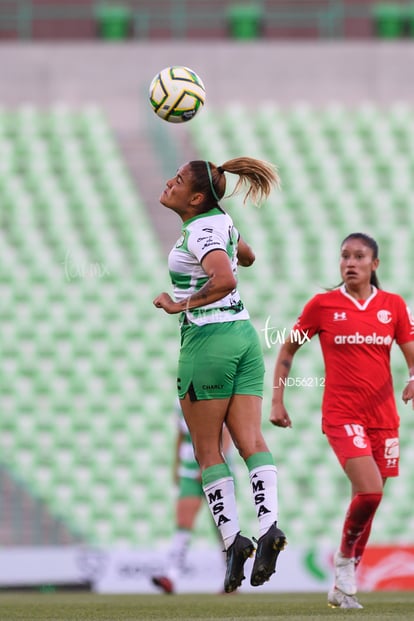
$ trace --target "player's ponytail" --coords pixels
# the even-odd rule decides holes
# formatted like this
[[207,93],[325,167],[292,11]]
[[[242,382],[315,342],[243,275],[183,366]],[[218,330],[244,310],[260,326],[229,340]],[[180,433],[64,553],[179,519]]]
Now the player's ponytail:
[[265,161],[248,157],[232,158],[219,166],[208,161],[194,160],[189,163],[192,174],[192,189],[205,195],[205,199],[200,206],[200,213],[209,210],[224,197],[226,190],[226,173],[237,174],[239,178],[233,191],[229,196],[239,193],[244,186],[248,186],[243,200],[244,204],[249,200],[257,206],[267,199],[273,187],[280,187],[280,180],[275,166]]
[[239,157],[227,161],[217,168],[216,170],[235,174],[240,177],[231,195],[237,194],[246,185],[248,188],[243,200],[243,204],[249,199],[255,206],[259,206],[262,202],[268,198],[273,187],[280,187],[280,179],[276,167],[268,162],[248,157]]

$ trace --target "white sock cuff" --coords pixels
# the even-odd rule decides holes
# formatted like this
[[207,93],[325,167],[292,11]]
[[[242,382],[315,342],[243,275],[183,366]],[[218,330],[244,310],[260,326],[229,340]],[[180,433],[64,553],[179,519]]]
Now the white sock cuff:
[[211,489],[217,487],[218,485],[222,485],[227,482],[232,482],[234,485],[234,481],[233,477],[223,477],[205,485],[203,485],[203,492],[207,492]]
[[259,466],[249,471],[249,474],[250,482],[254,476],[258,473],[271,472],[276,474],[277,476],[277,469],[275,465],[268,464],[270,465],[267,465]]

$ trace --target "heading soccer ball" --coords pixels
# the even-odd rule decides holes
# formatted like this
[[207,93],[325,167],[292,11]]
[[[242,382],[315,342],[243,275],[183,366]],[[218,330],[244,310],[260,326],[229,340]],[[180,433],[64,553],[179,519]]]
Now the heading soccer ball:
[[174,123],[180,123],[188,121],[192,119],[202,107],[205,101],[205,88],[201,79],[195,72],[188,68],[183,66],[172,66],[164,69],[155,76],[150,84],[149,93],[150,102],[154,111],[161,119]]

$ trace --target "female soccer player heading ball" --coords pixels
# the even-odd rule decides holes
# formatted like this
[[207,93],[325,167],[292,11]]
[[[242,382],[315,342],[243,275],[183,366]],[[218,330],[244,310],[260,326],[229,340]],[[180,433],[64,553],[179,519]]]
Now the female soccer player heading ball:
[[176,301],[165,291],[155,298],[154,305],[168,313],[181,313],[181,345],[178,369],[178,395],[202,474],[202,483],[209,507],[224,542],[227,568],[224,583],[225,592],[233,592],[244,579],[244,563],[254,550],[253,541],[241,535],[237,511],[233,477],[221,451],[221,435],[224,422],[248,469],[252,496],[259,524],[259,539],[250,581],[253,586],[260,586],[274,573],[276,560],[286,541],[284,533],[277,527],[277,474],[273,459],[261,431],[261,414],[264,372],[263,355],[259,339],[237,290],[237,265],[250,266],[256,257],[249,245],[241,238],[230,216],[218,205],[226,190],[226,172],[239,176],[235,191],[246,183],[248,196],[254,202],[267,197],[279,177],[268,162],[245,157],[231,159],[218,167],[207,161],[192,161],[180,167],[176,175],[168,181],[159,202],[179,215],[183,223],[181,237],[169,255],[169,267]]
[[[399,418],[396,407],[390,365],[390,348],[395,339],[404,355],[409,369],[409,379],[402,395],[404,402],[414,401],[414,321],[403,298],[380,289],[376,274],[379,263],[377,242],[363,233],[354,233],[347,236],[341,246],[340,268],[342,283],[338,288],[315,296],[306,304],[295,326],[310,338],[318,333],[325,363],[326,377],[322,408],[322,429],[351,483],[352,499],[346,514],[339,548],[335,555],[335,585],[328,595],[328,602],[331,606],[345,608],[362,608],[355,596],[357,591],[355,573],[367,543],[375,513],[381,501],[385,479],[398,475],[399,461]],[[272,406],[270,420],[275,426],[290,427],[291,421],[283,402],[285,380],[288,376],[294,356],[300,345],[287,339],[281,348],[275,364]]]

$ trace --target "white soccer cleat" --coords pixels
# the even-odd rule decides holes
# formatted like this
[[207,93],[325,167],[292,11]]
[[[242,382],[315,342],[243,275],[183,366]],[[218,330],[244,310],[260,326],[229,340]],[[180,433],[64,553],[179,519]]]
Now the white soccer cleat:
[[335,576],[335,587],[347,595],[355,595],[357,589],[355,575],[355,558],[348,558],[343,556],[340,551],[337,551],[334,556]]
[[328,605],[333,608],[352,609],[362,609],[363,607],[357,600],[355,595],[348,595],[344,593],[335,587],[328,593]]

